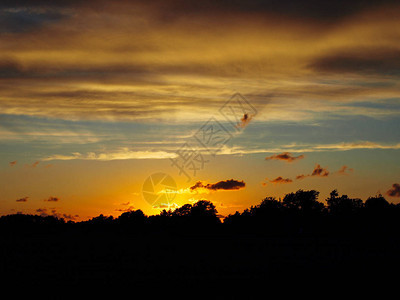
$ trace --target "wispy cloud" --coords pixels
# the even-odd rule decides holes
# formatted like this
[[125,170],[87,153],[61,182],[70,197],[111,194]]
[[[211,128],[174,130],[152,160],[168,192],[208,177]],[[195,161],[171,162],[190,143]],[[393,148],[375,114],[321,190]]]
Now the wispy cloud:
[[134,151],[127,148],[120,148],[122,149],[112,152],[105,152],[101,153],[89,152],[85,154],[82,154],[78,152],[75,152],[70,155],[54,155],[44,158],[43,161],[64,160],[74,160],[78,159],[83,160],[93,160],[106,161],[115,160],[138,159],[161,159],[174,158],[178,155],[175,153],[163,151]]
[[347,142],[332,144],[328,144],[316,145],[311,147],[311,150],[333,150],[344,151],[356,149],[400,149],[400,143],[394,144],[389,144],[367,141],[359,141],[357,142]]
[[347,175],[353,172],[354,171],[353,168],[349,168],[348,166],[344,165],[335,173],[342,175]]

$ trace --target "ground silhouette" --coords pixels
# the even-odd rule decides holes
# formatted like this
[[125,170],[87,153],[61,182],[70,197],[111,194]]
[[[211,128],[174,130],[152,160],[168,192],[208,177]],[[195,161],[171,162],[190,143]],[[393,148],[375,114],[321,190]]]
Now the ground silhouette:
[[66,221],[55,216],[46,216],[15,214],[0,217],[1,271],[10,278],[20,281],[25,278],[37,283],[45,281],[50,284],[110,283],[129,284],[189,282],[200,280],[217,280],[240,284],[244,282],[263,281],[267,278],[299,274],[312,270],[315,274],[354,273],[384,272],[400,266],[398,254],[400,249],[400,204],[389,203],[382,195],[370,197],[365,201],[343,195],[334,190],[324,202],[318,200],[319,192],[312,190],[299,190],[288,194],[281,199],[266,197],[257,205],[222,218],[212,202],[204,200],[191,204],[186,204],[174,210],[163,210],[157,215],[147,216],[140,210],[127,211],[116,217],[100,215],[89,220],[81,222]]

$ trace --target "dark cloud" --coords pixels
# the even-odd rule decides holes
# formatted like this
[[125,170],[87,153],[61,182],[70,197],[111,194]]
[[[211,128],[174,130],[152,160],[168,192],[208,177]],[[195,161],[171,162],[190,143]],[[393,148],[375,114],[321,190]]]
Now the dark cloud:
[[131,205],[126,208],[118,208],[114,210],[116,211],[123,212],[127,212],[135,210],[135,207]]
[[22,197],[24,198],[17,199],[16,202],[27,202],[29,197]]
[[228,180],[222,181],[212,184],[204,184],[204,183],[200,181],[196,182],[196,184],[191,187],[190,188],[191,191],[195,191],[197,189],[202,188],[215,191],[218,190],[236,190],[241,189],[245,187],[245,182],[232,179]]
[[107,64],[100,66],[89,66],[82,64],[60,68],[56,66],[46,65],[25,66],[18,60],[9,56],[0,58],[0,79],[3,78],[7,79],[11,78],[16,79],[48,79],[81,80],[85,78],[100,79],[115,78],[116,75],[122,78],[129,76],[129,82],[146,82],[146,79],[150,78],[154,79],[157,74],[157,69],[160,74],[166,71],[174,71],[177,67],[152,66],[156,68],[151,71],[149,67],[142,64],[127,64],[123,65],[119,64]]
[[[65,0],[51,1],[47,0],[37,1],[6,1],[0,3],[0,8],[5,8],[7,12],[12,12],[13,14],[6,15],[9,30],[24,31],[42,26],[48,22],[54,22],[64,17],[63,12],[67,9],[80,9],[84,8],[92,10],[103,11],[113,5],[120,6],[125,10],[129,10],[129,7],[136,8],[144,8],[146,12],[150,12],[156,21],[165,23],[175,21],[182,18],[195,19],[213,18],[220,20],[233,15],[258,15],[263,16],[267,19],[275,15],[288,18],[305,19],[327,23],[340,20],[362,11],[396,3],[396,0],[359,0],[347,1],[343,0],[331,1],[309,0],[298,1],[292,0],[222,0],[218,1],[210,0],[197,1],[177,0],[158,0],[146,2],[138,0],[118,0],[114,1],[98,0],[89,2],[80,0],[69,1]],[[38,8],[46,8],[46,11],[38,10]],[[29,9],[28,12],[21,10],[22,8]],[[29,11],[34,13],[30,15]]]
[[293,180],[289,178],[284,178],[280,176],[274,179],[269,181],[270,182],[276,184],[282,184],[289,183],[293,182]]
[[267,160],[280,160],[288,162],[292,162],[296,160],[303,159],[305,155],[293,156],[288,152],[284,152],[284,153],[274,155],[264,158]]
[[65,12],[52,9],[45,7],[41,9],[29,7],[19,6],[20,7],[14,5],[14,7],[4,8],[0,11],[0,33],[18,33],[27,32],[38,29],[48,24],[52,23],[57,22],[67,17],[67,15]]
[[9,162],[9,165],[12,167],[16,165],[17,163],[17,161],[11,161],[13,162]]
[[285,16],[293,18],[314,20],[326,23],[343,19],[349,16],[368,9],[372,9],[389,4],[396,3],[396,0],[386,0],[382,1],[370,0],[359,0],[347,1],[343,0],[331,1],[309,0],[298,1],[292,0],[227,0],[215,1],[211,0],[197,1],[171,0],[167,2],[162,1],[152,1],[154,9],[159,5],[159,9],[155,9],[162,19],[169,20],[185,16],[193,18],[199,16],[217,16],[221,17],[226,16],[240,14],[264,15],[266,17],[273,15]]
[[59,198],[57,197],[50,196],[49,198],[44,200],[44,201],[51,202],[55,202],[59,201]]
[[316,177],[314,176],[321,177],[326,177],[330,174],[329,173],[328,169],[322,167],[318,164],[317,163],[313,170],[311,174],[304,174],[298,175],[296,176],[296,180],[300,180],[303,179],[307,177]]
[[356,73],[369,74],[392,75],[400,76],[400,50],[396,49],[355,49],[344,52],[340,52],[318,58],[308,66],[317,71],[337,73]]
[[47,208],[40,208],[36,209],[36,212],[39,213],[40,216],[44,217],[49,216]]
[[74,215],[70,214],[62,213],[57,212],[57,209],[53,208],[47,209],[49,208],[39,208],[35,211],[40,214],[39,215],[43,217],[52,216],[60,219],[61,218],[68,220],[74,221],[75,220],[80,216],[78,214]]
[[21,77],[24,73],[22,65],[19,64],[16,60],[8,58],[4,58],[0,59],[0,78],[10,78]]
[[393,187],[387,191],[387,195],[391,197],[400,197],[400,184],[395,183],[391,186]]
[[318,176],[325,177],[329,175],[329,171],[325,168],[323,168],[318,164],[317,164],[314,169],[310,176]]
[[63,218],[67,220],[75,221],[76,219],[77,217],[78,219],[79,215],[75,215],[67,214],[63,213],[62,215],[62,219]]

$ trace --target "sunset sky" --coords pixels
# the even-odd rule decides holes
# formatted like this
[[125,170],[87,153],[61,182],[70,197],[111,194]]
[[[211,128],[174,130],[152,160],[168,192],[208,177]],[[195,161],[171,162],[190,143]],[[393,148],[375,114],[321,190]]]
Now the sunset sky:
[[[172,179],[176,187],[167,207],[175,207],[201,199],[213,201],[222,216],[259,203],[266,196],[283,197],[286,193],[302,189],[315,189],[321,192],[319,200],[323,202],[331,190],[338,189],[339,193],[363,199],[380,193],[393,203],[400,202],[400,7],[397,1],[283,1],[182,1],[176,0],[154,1],[16,1],[0,2],[0,215],[16,213],[55,215],[70,220],[85,220],[100,214],[118,216],[124,211],[138,209],[149,215],[159,213],[165,206],[165,200],[151,203],[145,194],[149,178]],[[187,145],[200,168],[195,172],[187,167],[187,176],[176,165]],[[200,143],[211,125],[222,127],[223,138],[211,146]],[[160,188],[155,194],[167,194],[172,191]]]

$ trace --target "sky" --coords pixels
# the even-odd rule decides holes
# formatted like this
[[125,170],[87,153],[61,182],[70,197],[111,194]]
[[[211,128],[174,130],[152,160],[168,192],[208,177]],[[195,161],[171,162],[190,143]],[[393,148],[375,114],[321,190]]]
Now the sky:
[[397,1],[379,1],[365,0],[325,2],[316,0],[184,1],[175,0],[151,1],[21,1],[0,2],[0,215],[19,213],[53,215],[74,221],[85,220],[101,214],[117,216],[126,211],[139,208],[148,215],[203,199],[212,200],[222,217],[257,204],[267,196],[280,197],[300,189],[319,190],[322,203],[332,190],[365,200],[370,196],[383,194],[389,202],[400,203],[400,193],[400,6]]

